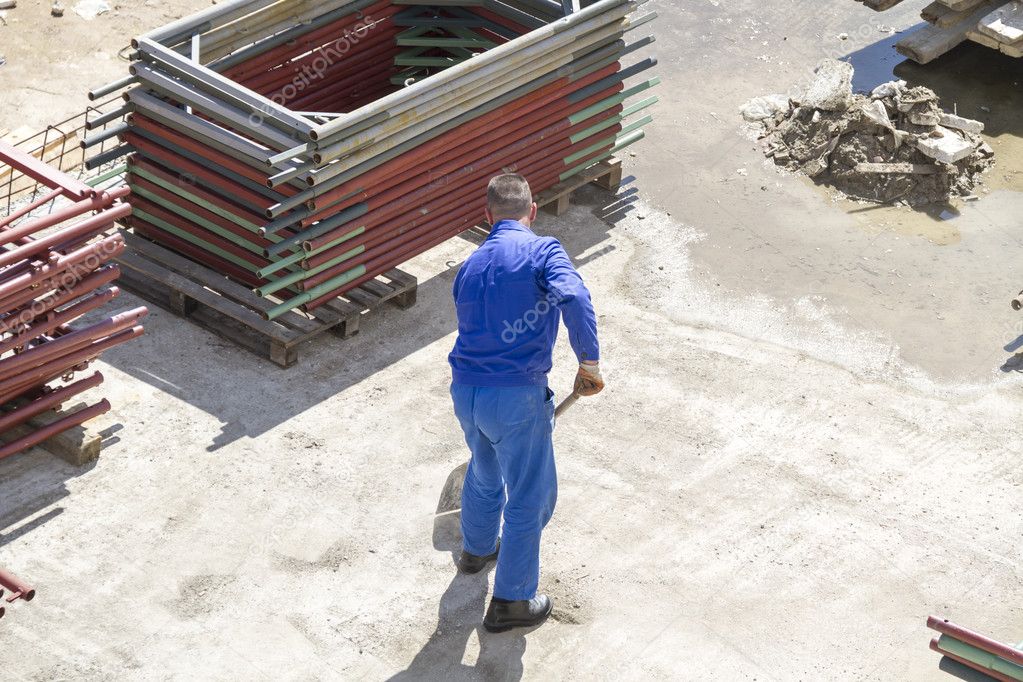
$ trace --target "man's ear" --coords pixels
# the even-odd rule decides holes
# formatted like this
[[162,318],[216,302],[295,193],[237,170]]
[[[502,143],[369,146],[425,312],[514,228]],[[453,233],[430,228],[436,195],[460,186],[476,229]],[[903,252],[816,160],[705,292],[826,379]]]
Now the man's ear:
[[529,218],[531,222],[535,221],[538,213],[538,205],[534,201],[531,206]]
[[492,215],[489,209],[490,208],[485,208],[485,216],[487,220],[488,223],[493,227],[494,223]]

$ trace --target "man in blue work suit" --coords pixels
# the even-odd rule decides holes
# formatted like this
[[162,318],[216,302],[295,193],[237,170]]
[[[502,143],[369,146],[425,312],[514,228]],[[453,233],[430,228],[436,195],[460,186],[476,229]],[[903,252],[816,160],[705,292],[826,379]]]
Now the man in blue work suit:
[[538,212],[526,179],[519,175],[503,175],[493,178],[488,189],[487,218],[493,226],[489,237],[465,262],[456,277],[453,290],[458,316],[458,337],[449,359],[453,373],[451,392],[456,413],[472,455],[463,483],[461,518],[463,550],[457,565],[465,573],[477,573],[493,560],[497,562],[494,593],[483,623],[486,630],[495,632],[542,623],[552,613],[551,599],[538,594],[540,534],[553,513],[558,492],[552,438],[555,408],[547,380],[560,321],[563,313],[572,347],[580,363],[574,389],[578,395],[591,396],[603,390],[595,316],[587,288],[560,243],[554,238],[537,236],[529,229]]

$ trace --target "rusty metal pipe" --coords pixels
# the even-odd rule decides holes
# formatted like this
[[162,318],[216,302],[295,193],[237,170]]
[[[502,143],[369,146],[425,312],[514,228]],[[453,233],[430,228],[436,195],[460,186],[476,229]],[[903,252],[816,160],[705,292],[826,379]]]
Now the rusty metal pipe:
[[49,314],[37,324],[27,325],[25,329],[0,342],[0,355],[13,349],[27,345],[33,339],[43,335],[52,333],[58,328],[73,321],[88,312],[104,305],[120,294],[119,288],[113,287],[106,290],[96,292],[91,296],[80,301],[59,312]]
[[22,207],[5,217],[0,219],[0,228],[5,228],[17,220],[49,202],[54,200],[63,195],[64,191],[63,187],[58,187],[51,190],[27,205]]
[[15,408],[0,417],[0,434],[50,409],[58,407],[71,398],[102,383],[103,377],[101,373],[96,372],[90,376],[54,390],[21,406]]
[[[10,442],[0,448],[0,459],[19,453],[51,437],[83,423],[109,411],[111,405],[105,398],[98,403],[75,412],[53,423],[43,427],[32,433]],[[19,597],[29,602],[35,595],[35,591],[30,587],[13,576],[0,570],[0,583],[13,590],[18,589],[17,597],[7,597],[9,602]],[[14,583],[5,583],[5,578],[13,578]]]
[[137,321],[148,314],[148,309],[143,306],[129,311],[125,311],[98,323],[38,345],[0,362],[0,380],[7,379],[13,374],[42,365],[53,357],[67,355],[82,347],[113,335],[129,327],[135,326]]
[[[120,272],[118,265],[108,265],[81,279],[75,286],[50,292],[49,298],[35,300],[31,305],[11,312],[0,321],[0,333],[12,332],[24,325],[30,325],[39,317],[48,313],[57,307],[81,297],[101,286],[113,281],[119,277]],[[37,292],[29,291],[27,295],[30,301],[35,298]]]
[[13,593],[6,598],[7,602],[12,602],[19,598],[25,601],[31,601],[35,595],[35,590],[22,580],[7,571],[0,569],[0,585]]
[[141,335],[143,331],[142,326],[136,326],[118,333],[40,365],[32,368],[24,375],[8,379],[0,380],[0,404],[20,395],[22,393],[11,393],[16,389],[24,392],[26,386],[30,386],[41,378],[51,376],[54,372],[58,372],[90,362],[106,350]]
[[0,231],[0,244],[7,244],[18,238],[31,235],[88,212],[106,209],[110,207],[115,200],[127,196],[130,192],[130,188],[123,186],[108,192],[104,192],[61,208],[45,216],[28,221],[15,228]]
[[927,620],[927,627],[1000,657],[1019,665],[1023,665],[1023,650],[1017,649],[955,624],[948,620],[933,616],[929,616]]

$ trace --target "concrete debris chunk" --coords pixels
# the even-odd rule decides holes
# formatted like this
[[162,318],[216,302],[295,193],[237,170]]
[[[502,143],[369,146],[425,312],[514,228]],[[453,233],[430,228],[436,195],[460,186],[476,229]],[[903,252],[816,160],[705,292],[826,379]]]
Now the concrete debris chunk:
[[973,155],[978,145],[965,139],[952,130],[938,126],[932,134],[926,137],[916,139],[916,145],[919,150],[928,156],[942,163],[949,164],[954,164]]
[[51,15],[55,17],[62,17],[64,13],[64,9],[63,5],[59,2],[54,1],[51,7]]
[[852,78],[854,70],[851,64],[828,58],[819,63],[815,70],[815,78],[803,95],[801,104],[823,111],[844,111],[848,109],[852,94]]
[[939,124],[947,128],[952,128],[977,135],[983,133],[984,129],[984,123],[945,112],[939,112]]
[[928,126],[932,127],[938,125],[941,119],[940,115],[936,112],[930,111],[910,111],[908,114],[908,119],[915,125],[928,127]]
[[[798,104],[770,117],[768,108],[756,98],[743,108],[743,115],[759,106],[758,117],[765,154],[781,167],[804,174],[857,200],[915,206],[948,202],[952,197],[971,195],[982,174],[994,165],[993,152],[980,136],[984,124],[942,111],[937,94],[925,87],[909,87],[903,80],[886,83],[867,94],[845,91],[853,76],[851,66],[829,59],[818,70],[819,77],[806,96],[795,98]],[[843,99],[845,105],[834,109]],[[840,82],[842,87],[828,87]]]
[[17,4],[16,0],[0,0],[0,10],[7,10],[16,8]]
[[747,122],[756,122],[775,117],[779,113],[788,113],[790,109],[790,104],[789,99],[786,95],[778,94],[756,97],[746,102],[740,109],[740,113]]

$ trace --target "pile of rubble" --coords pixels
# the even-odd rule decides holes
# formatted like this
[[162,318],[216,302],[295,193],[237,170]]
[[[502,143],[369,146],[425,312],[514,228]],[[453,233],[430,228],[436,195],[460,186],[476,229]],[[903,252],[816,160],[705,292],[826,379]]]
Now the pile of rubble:
[[885,83],[869,94],[852,93],[853,66],[828,58],[817,67],[813,83],[797,96],[773,95],[752,99],[740,109],[746,121],[759,127],[758,136],[764,143],[766,155],[787,169],[802,172],[819,182],[831,186],[852,198],[881,203],[901,203],[914,206],[946,202],[954,196],[968,196],[980,181],[980,176],[994,164],[993,149],[982,140],[983,123],[942,111],[936,93],[924,87],[908,87],[904,80]]

